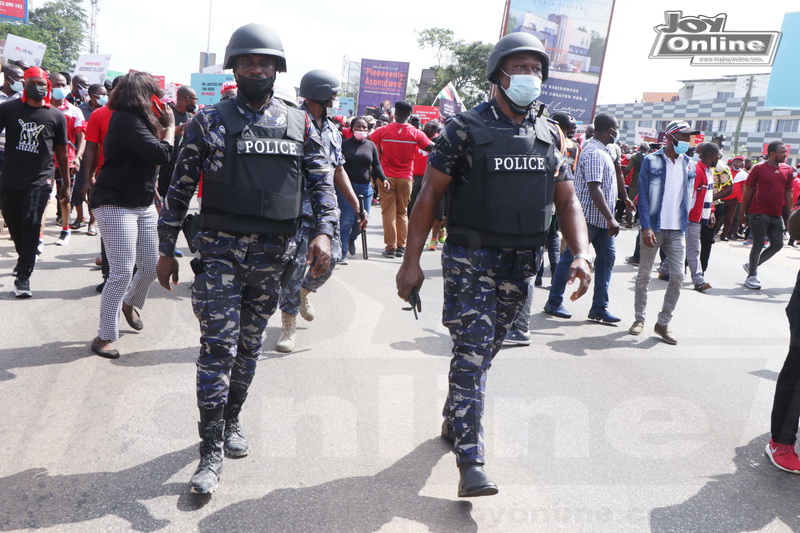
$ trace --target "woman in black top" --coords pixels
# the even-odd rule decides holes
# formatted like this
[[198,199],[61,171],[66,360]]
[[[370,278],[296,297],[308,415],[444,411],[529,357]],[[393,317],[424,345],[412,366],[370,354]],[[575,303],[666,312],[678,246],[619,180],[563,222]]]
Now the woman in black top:
[[113,344],[119,337],[119,316],[121,311],[130,327],[140,331],[143,327],[137,308],[143,308],[150,286],[156,278],[156,266],[158,258],[157,213],[156,204],[162,202],[155,193],[159,165],[168,163],[173,150],[175,122],[170,106],[160,106],[157,113],[153,97],[161,93],[156,81],[148,73],[132,73],[125,76],[111,93],[108,105],[113,112],[103,146],[105,161],[91,193],[90,204],[102,235],[110,266],[110,273],[101,296],[100,325],[98,336],[92,341],[92,350],[99,355],[111,358],[120,357]]
[[[364,197],[363,204],[368,215],[370,210],[373,192],[370,179],[379,179],[384,189],[388,190],[389,186],[380,163],[379,155],[375,144],[367,138],[368,130],[368,125],[364,117],[357,117],[351,121],[351,130],[354,136],[342,141],[342,151],[345,161],[344,168],[350,180],[356,195]],[[354,212],[350,209],[341,209],[340,225],[342,248],[342,261],[346,261],[348,250],[351,255],[355,255],[355,243],[361,231]],[[344,243],[349,245],[345,248]]]

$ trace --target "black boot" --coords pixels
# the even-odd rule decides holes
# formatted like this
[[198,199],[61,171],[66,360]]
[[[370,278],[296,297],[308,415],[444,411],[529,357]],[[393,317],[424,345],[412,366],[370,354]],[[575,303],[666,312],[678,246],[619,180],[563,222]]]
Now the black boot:
[[442,424],[441,431],[441,438],[451,445],[454,443],[455,438],[453,426],[447,419],[444,419]]
[[226,454],[230,457],[243,457],[248,455],[250,451],[250,446],[248,441],[243,434],[239,417],[240,411],[248,393],[230,389],[228,399],[224,413],[225,424],[224,439],[224,449]]
[[198,425],[202,441],[200,447],[200,463],[190,482],[190,492],[198,494],[211,494],[216,490],[220,476],[223,470],[223,449],[225,420],[207,421],[203,420]]
[[458,497],[473,497],[493,495],[498,494],[498,488],[486,475],[483,464],[473,463],[459,465],[460,477],[458,488]]

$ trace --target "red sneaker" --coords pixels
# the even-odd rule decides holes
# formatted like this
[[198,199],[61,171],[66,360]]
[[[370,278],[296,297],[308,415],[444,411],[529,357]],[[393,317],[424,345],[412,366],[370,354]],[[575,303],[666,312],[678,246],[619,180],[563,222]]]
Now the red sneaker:
[[796,474],[800,474],[800,460],[795,450],[794,445],[774,443],[771,438],[765,451],[773,464],[778,468],[787,472]]

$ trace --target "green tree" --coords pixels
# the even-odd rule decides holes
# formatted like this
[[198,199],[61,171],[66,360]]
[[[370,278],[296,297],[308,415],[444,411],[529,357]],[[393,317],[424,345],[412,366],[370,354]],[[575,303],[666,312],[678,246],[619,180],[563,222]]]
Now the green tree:
[[4,38],[8,33],[46,44],[46,49],[42,66],[52,72],[59,71],[72,71],[88,34],[87,15],[80,2],[65,0],[55,0],[32,10],[29,14],[29,24],[21,25],[9,23],[0,23],[0,38]]
[[419,104],[426,105],[431,105],[443,87],[452,82],[462,99],[465,106],[469,108],[485,100],[489,92],[490,84],[485,78],[485,70],[492,45],[478,41],[468,42],[453,39],[453,31],[438,28],[421,31],[418,42],[422,48],[432,49],[437,57],[438,65],[430,67],[436,71],[436,76],[427,97]]
[[454,32],[448,29],[437,27],[421,30],[417,39],[419,46],[424,49],[432,49],[437,60],[437,64],[435,68],[441,68],[443,62],[446,63],[450,60],[454,48],[457,43],[454,39]]
[[591,65],[594,67],[600,67],[603,60],[604,51],[606,44],[606,40],[596,31],[592,31],[588,54],[591,60]]

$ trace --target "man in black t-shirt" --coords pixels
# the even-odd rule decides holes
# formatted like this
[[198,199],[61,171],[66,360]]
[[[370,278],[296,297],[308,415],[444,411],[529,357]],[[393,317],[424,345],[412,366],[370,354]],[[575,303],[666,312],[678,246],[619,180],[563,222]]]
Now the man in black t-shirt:
[[21,98],[6,103],[0,107],[0,131],[6,130],[5,162],[0,173],[0,206],[19,257],[15,271],[16,275],[14,294],[18,299],[32,296],[29,279],[34,268],[42,218],[53,184],[55,154],[62,180],[61,198],[68,201],[71,193],[67,157],[67,140],[66,121],[62,112],[50,106],[51,85],[46,73],[37,66],[27,69],[24,76],[24,92]]

